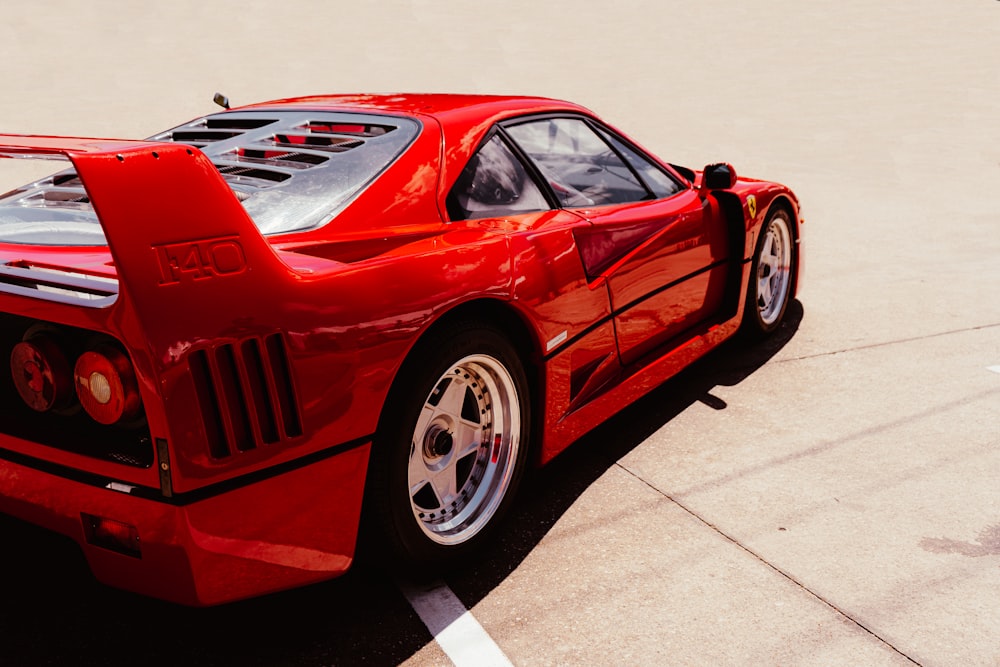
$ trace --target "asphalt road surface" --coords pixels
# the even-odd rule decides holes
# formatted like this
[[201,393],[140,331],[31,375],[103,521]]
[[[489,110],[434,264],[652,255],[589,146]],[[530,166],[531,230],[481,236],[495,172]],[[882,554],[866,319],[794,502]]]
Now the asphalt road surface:
[[[672,162],[696,166],[727,159],[742,173],[789,184],[804,202],[805,288],[784,327],[765,344],[722,348],[589,435],[532,481],[494,552],[443,579],[457,598],[471,655],[506,657],[514,665],[1000,665],[1000,48],[1000,3],[992,0],[880,3],[846,0],[743,2],[510,2],[506,3],[177,1],[153,3],[6,0],[0,23],[0,132],[139,138],[209,111],[217,89],[237,104],[311,93],[394,91],[534,93],[581,102]],[[193,611],[119,592],[94,583],[71,543],[0,517],[0,665],[444,665],[464,660],[453,639],[429,630],[459,618],[425,622],[391,576],[364,563],[341,580],[218,608]]]

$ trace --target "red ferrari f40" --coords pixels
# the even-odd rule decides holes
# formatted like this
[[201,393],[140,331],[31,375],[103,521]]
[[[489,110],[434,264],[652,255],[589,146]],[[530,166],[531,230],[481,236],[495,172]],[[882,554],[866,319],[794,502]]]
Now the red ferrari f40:
[[801,224],[796,196],[780,184],[739,177],[726,162],[696,171],[664,162],[581,106],[543,98],[448,95],[350,95],[288,99],[219,111],[142,141],[0,135],[0,156],[65,160],[62,171],[0,195],[0,355],[10,363],[0,367],[0,511],[73,538],[99,581],[188,605],[212,605],[334,577],[351,567],[362,517],[386,553],[407,563],[433,565],[465,557],[494,534],[527,468],[547,463],[582,435],[738,332],[768,334],[780,325],[799,283]]

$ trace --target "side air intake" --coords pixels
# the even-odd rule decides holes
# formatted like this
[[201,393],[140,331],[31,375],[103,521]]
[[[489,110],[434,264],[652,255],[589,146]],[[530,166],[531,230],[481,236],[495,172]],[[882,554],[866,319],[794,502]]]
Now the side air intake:
[[290,370],[286,345],[282,334],[273,334],[262,338],[253,337],[234,343],[227,343],[193,352],[188,359],[195,385],[211,457],[221,459],[264,446],[285,442],[303,434],[295,389]]

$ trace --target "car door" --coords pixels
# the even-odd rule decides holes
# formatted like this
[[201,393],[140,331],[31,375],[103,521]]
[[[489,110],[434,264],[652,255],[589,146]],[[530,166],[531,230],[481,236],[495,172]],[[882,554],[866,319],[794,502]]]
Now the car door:
[[445,207],[451,224],[493,229],[508,234],[513,268],[513,298],[533,325],[547,360],[545,395],[545,420],[553,425],[618,375],[621,371],[608,292],[603,286],[593,286],[582,268],[576,247],[575,232],[593,226],[576,213],[564,209],[541,181],[537,172],[500,129],[494,128],[485,137],[464,167],[446,196]]
[[562,205],[592,222],[590,227],[576,230],[576,240],[589,280],[607,280],[620,358],[624,366],[639,361],[643,355],[696,327],[719,310],[725,289],[727,244],[724,224],[694,188],[687,186],[613,132],[583,117],[546,117],[505,125],[505,131],[533,162]]

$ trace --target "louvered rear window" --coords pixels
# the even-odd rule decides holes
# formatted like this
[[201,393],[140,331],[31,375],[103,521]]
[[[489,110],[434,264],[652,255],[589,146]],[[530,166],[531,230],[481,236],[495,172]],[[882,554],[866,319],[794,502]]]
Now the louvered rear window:
[[[311,229],[329,222],[410,145],[421,129],[415,119],[351,113],[261,110],[257,111],[229,111],[207,116],[156,135],[150,140],[185,143],[201,149],[212,161],[264,235]],[[104,236],[79,177],[69,169],[27,185],[0,196],[0,241],[48,245],[104,245]]]

